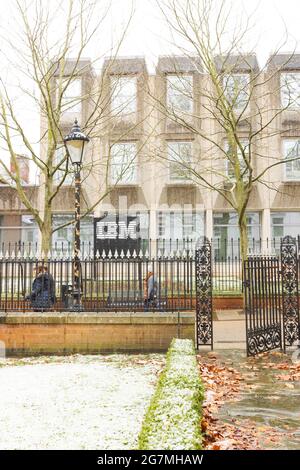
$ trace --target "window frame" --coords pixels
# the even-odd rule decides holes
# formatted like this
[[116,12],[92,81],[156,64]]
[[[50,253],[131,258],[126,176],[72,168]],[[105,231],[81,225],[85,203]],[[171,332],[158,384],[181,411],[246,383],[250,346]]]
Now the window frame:
[[[135,75],[118,75],[110,77],[110,84],[111,96],[110,100],[111,112],[117,116],[121,116],[122,118],[125,116],[133,115],[137,113],[138,105],[138,77]],[[119,94],[121,89],[121,98],[122,96],[122,90],[123,86],[119,84],[124,80],[130,82],[134,82],[134,93],[131,98],[127,99],[127,104],[123,102],[123,104],[117,104],[116,108],[113,102],[119,98],[115,94],[119,86]],[[116,81],[117,83],[114,88],[113,82]],[[133,102],[133,109],[130,108]],[[119,111],[115,112],[115,110],[116,109]]]
[[[139,176],[138,157],[138,153],[137,142],[135,141],[129,141],[127,142],[118,142],[114,144],[111,146],[110,165],[110,183],[117,186],[122,186],[120,185],[128,186],[137,185],[139,180]],[[118,178],[115,179],[113,175],[113,166],[118,164],[113,163],[113,158],[115,157],[113,154],[113,148],[117,146],[132,146],[135,150],[134,149],[135,154],[135,158],[133,163],[134,167],[133,172],[134,170],[134,176],[133,180],[127,181],[126,180],[126,173],[130,168],[130,167],[127,169],[121,179]],[[123,162],[120,164],[123,165]],[[116,179],[119,180],[116,182]]]
[[[74,238],[74,224],[69,224],[67,226],[52,233],[51,241],[53,245],[58,244],[57,248],[59,249],[63,243],[67,248],[70,244],[73,248]],[[51,220],[52,228],[56,228],[56,227],[72,220],[74,220],[74,214],[70,212],[56,212],[52,214]],[[81,219],[81,243],[85,242],[84,237],[85,237],[84,232],[85,227],[88,225],[88,222],[91,222],[91,238],[89,242],[93,245],[94,237],[94,226],[93,224],[94,214],[89,214],[82,218]],[[66,230],[66,237],[62,236],[58,236],[60,230]],[[63,222],[55,224],[55,218],[57,222]]]
[[[62,182],[62,186],[72,186],[72,185],[74,181],[74,173],[70,167],[69,163],[68,171],[65,179],[63,183]],[[65,173],[65,169],[57,169],[54,175],[53,176],[53,181],[55,186],[59,186],[61,184],[61,180],[59,178],[60,173]],[[54,166],[56,167],[59,162],[58,163],[57,153],[59,150],[64,149],[64,144],[60,143],[62,144],[59,144],[55,151],[54,160]],[[68,164],[67,159],[66,159],[63,165],[64,166]]]
[[[175,111],[176,112],[188,114],[193,113],[194,109],[194,75],[190,73],[182,73],[178,74],[174,73],[167,73],[166,76],[166,102],[167,108]],[[181,94],[189,103],[188,109],[183,109],[180,107],[174,106],[170,97],[170,93],[169,93],[172,89],[176,91],[176,89],[173,84],[173,89],[169,80],[174,77],[180,81],[180,77],[188,77],[190,80],[190,85],[191,98],[184,94],[184,88],[181,92]],[[179,90],[177,90],[178,97],[180,95]]]
[[[225,156],[226,159],[225,164],[225,170],[226,176],[230,181],[235,179],[234,171],[232,167],[232,176],[230,174],[230,169],[232,166],[230,161],[229,161],[228,157]],[[245,138],[242,137],[239,139],[241,143],[243,143],[244,148],[248,146],[248,154],[250,145],[249,138],[245,137]],[[227,139],[225,139],[224,142],[224,150],[226,154],[226,156],[229,150],[229,144]],[[245,171],[247,170],[247,166],[242,157],[239,160],[241,166],[241,162],[245,167]],[[243,176],[243,182],[247,181],[247,171],[246,171],[245,172]],[[247,145],[244,145],[244,142],[247,142]],[[225,149],[228,147],[228,150]]]
[[[170,147],[174,144],[180,145],[181,144],[189,144],[190,147],[189,164],[191,167],[193,155],[193,141],[191,140],[169,140],[166,142],[167,148],[168,170],[168,181],[171,183],[186,183],[192,181],[188,177],[183,175],[178,177],[174,176],[172,178],[172,165],[176,166],[176,161],[171,161]],[[175,174],[175,170],[173,170],[174,172]]]
[[[251,73],[249,72],[235,72],[237,73],[225,74],[223,75],[222,80],[222,87],[224,91],[224,93],[228,102],[231,103],[232,109],[239,112],[247,108],[250,104],[250,93],[251,77]],[[239,101],[237,97],[236,102],[233,106],[232,100],[230,99],[231,97],[228,92],[228,86],[226,86],[228,82],[229,77],[230,78],[234,79],[234,77],[248,77],[247,90],[246,92],[244,88],[240,90],[239,94],[244,92],[247,96],[247,100],[245,100],[243,105],[239,105]],[[227,83],[224,82],[226,81]],[[246,105],[247,102],[247,107]]]
[[[61,113],[63,116],[67,115],[76,114],[81,115],[83,107],[82,106],[83,83],[82,77],[80,76],[79,76],[72,79],[62,95],[61,104]],[[80,90],[79,95],[65,96],[72,82],[77,82],[80,84],[79,88]],[[68,76],[64,76],[62,79],[62,87],[65,88],[64,81],[67,81],[72,77]],[[71,100],[75,100],[78,99],[78,102],[76,102],[72,105],[66,107],[68,100],[73,101]],[[58,88],[57,90],[57,99],[58,97]]]
[[[296,236],[290,232],[289,227],[295,227],[295,232],[299,232],[296,234],[297,238],[300,234],[300,210],[272,210],[270,216],[270,225],[272,245],[278,251],[280,248],[280,241],[285,235]],[[299,218],[299,223],[287,223],[285,219],[286,214],[291,214],[294,218],[294,214],[298,214]],[[280,223],[274,224],[272,219],[277,217],[283,217],[283,222],[279,224]],[[283,233],[280,235],[274,235],[274,229],[281,228]],[[299,229],[296,228],[299,227]]]
[[[164,241],[166,244],[166,248],[171,247],[172,250],[178,248],[180,244],[184,245],[188,242],[196,242],[200,235],[205,236],[206,222],[206,216],[205,211],[198,211],[194,209],[187,211],[180,209],[172,210],[156,210],[156,237],[159,242],[161,249]],[[176,233],[176,226],[182,234],[179,237],[175,237]],[[191,217],[191,221],[185,224],[187,215]],[[190,235],[186,234],[188,228],[190,228]],[[176,223],[176,217],[179,218],[179,223]]]
[[[293,110],[300,110],[300,71],[282,71],[280,74],[280,79],[279,77],[280,83],[280,103],[282,108],[286,108]],[[285,104],[284,101],[283,91],[284,87],[283,80],[283,76],[287,76],[288,75],[297,75],[299,79],[299,93],[298,98],[293,100],[293,104]]]
[[[284,138],[281,143],[283,162],[283,181],[286,182],[291,183],[296,182],[294,183],[300,182],[300,168],[299,171],[298,169],[299,175],[297,178],[289,178],[287,175],[287,165],[288,163],[292,165],[293,167],[294,163],[298,163],[300,167],[300,137],[298,138],[290,137],[288,138]],[[294,162],[290,161],[291,162],[285,162],[286,158],[285,145],[285,143],[289,142],[293,142],[291,141],[298,142],[299,144],[299,159]],[[292,166],[292,173],[294,171]]]

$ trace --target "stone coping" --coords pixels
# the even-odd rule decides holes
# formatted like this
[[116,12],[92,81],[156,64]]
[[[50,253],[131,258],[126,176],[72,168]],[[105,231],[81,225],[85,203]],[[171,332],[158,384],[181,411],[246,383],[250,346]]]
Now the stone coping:
[[193,324],[195,321],[195,311],[188,312],[178,312],[174,313],[162,312],[101,312],[97,313],[93,312],[78,313],[68,312],[25,312],[16,312],[0,313],[0,324],[60,324]]

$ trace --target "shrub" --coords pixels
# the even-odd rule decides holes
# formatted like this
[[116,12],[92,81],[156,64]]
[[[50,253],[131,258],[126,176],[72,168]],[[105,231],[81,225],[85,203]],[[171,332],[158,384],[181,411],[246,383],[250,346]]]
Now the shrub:
[[200,428],[202,403],[204,394],[196,359],[194,346],[192,340],[182,339],[173,339],[167,355],[166,367],[160,376],[156,389],[145,417],[139,437],[139,449],[144,450],[188,450],[201,449],[201,433]]

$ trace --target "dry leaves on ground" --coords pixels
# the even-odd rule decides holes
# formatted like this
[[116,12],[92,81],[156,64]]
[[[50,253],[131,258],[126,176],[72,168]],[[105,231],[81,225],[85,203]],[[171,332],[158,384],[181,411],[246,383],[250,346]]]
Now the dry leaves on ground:
[[[277,380],[292,381],[300,381],[300,364],[292,364],[285,363],[277,365],[276,369],[284,371],[287,373],[281,374],[274,375]],[[285,384],[288,385],[293,385],[291,384]]]
[[262,369],[271,369],[285,372],[281,374],[275,374],[274,378],[281,381],[300,381],[300,362],[292,363],[291,358],[284,353],[276,351],[271,351],[260,354],[255,357],[248,360],[249,364],[242,364],[241,368],[251,370],[254,376],[259,369],[257,366],[257,362],[265,358],[279,358],[283,360],[283,362],[275,362],[269,361],[265,364],[261,364],[260,367]]
[[244,382],[245,378],[236,370],[218,362],[217,357],[212,354],[208,356],[198,356],[198,360],[201,376],[205,386],[206,392],[203,407],[202,431],[204,435],[204,448],[208,450],[257,450],[262,449],[261,445],[274,444],[279,440],[279,435],[273,428],[266,426],[260,426],[249,420],[239,420],[232,418],[230,423],[220,421],[217,416],[219,409],[225,402],[239,400],[240,391],[244,388]]

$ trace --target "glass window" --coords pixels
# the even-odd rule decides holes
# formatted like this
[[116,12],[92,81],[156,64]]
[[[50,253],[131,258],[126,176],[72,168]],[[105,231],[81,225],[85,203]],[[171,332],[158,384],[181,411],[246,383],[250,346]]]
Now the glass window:
[[283,141],[284,157],[286,159],[291,159],[295,158],[295,161],[290,161],[285,163],[285,179],[289,181],[296,181],[300,180],[300,139],[289,139]]
[[240,74],[225,75],[223,78],[223,85],[227,99],[233,108],[238,109],[242,109],[248,104],[250,89],[249,91],[250,83],[250,77],[249,73],[238,73]]
[[170,175],[170,180],[183,180],[188,179],[190,173],[189,169],[191,164],[192,154],[192,142],[179,142],[168,142],[168,155]]
[[54,175],[54,183],[58,185],[62,182],[63,178],[65,178],[63,182],[63,184],[67,185],[71,185],[73,181],[73,173],[71,165],[67,161],[65,149],[64,145],[61,145],[61,146],[57,148],[55,153],[54,160],[54,164],[55,168],[58,164],[59,165]]
[[297,238],[300,234],[300,212],[272,212],[271,215],[271,226],[273,242],[275,242],[276,247],[279,248],[280,246],[280,239],[283,237],[288,235]]
[[124,76],[125,77],[114,77],[111,79],[112,95],[112,112],[115,114],[126,114],[135,113],[137,108],[137,78]]
[[136,183],[137,179],[136,148],[136,143],[120,143],[112,146],[111,153],[111,182],[114,184],[132,184]]
[[[220,260],[229,257],[238,257],[240,252],[239,242],[240,234],[239,236],[238,218],[237,214],[233,212],[228,212],[226,213],[215,213],[213,219],[213,249],[215,258]],[[256,212],[257,213],[247,213],[247,225],[249,249],[255,250],[260,244],[260,214]]]
[[193,249],[198,238],[204,235],[205,224],[204,213],[201,213],[193,211],[164,212],[162,211],[157,213],[157,222],[159,243],[158,245],[160,249]]
[[[52,237],[52,243],[54,247],[60,249],[63,247],[67,248],[68,246],[72,247],[73,241],[73,236],[74,228],[73,224],[67,226],[54,231]],[[74,215],[68,214],[62,214],[60,215],[52,215],[52,221],[53,229],[62,226],[66,223],[74,219]]]
[[[231,155],[232,151],[232,150],[228,142],[229,141],[226,141],[225,146],[225,150],[228,156],[228,158],[226,161],[226,168],[227,176],[231,179],[235,179],[234,167],[232,163],[230,162],[233,160]],[[248,172],[247,165],[243,156],[241,148],[237,145],[237,154],[239,162],[240,167],[240,171],[242,175],[244,180],[248,180]],[[249,157],[249,139],[240,139],[240,144],[242,145],[245,156],[247,160]]]
[[22,215],[21,222],[22,226],[21,231],[21,239],[22,243],[34,245],[34,246],[37,244],[39,231],[38,226],[33,216],[29,215]]
[[167,103],[168,107],[173,109],[173,110],[185,112],[192,112],[193,108],[193,77],[189,75],[167,75]]
[[[52,216],[52,221],[53,229],[58,227],[62,227],[55,231],[52,236],[52,243],[54,247],[59,250],[62,249],[66,249],[72,250],[74,241],[74,223],[71,223],[63,228],[63,225],[69,222],[74,221],[74,214],[60,214]],[[81,219],[80,224],[81,249],[93,247],[94,232],[93,231],[93,215],[87,216]]]
[[[82,91],[82,78],[75,78],[70,81],[63,93],[61,102],[62,108],[62,113],[76,113],[80,114],[82,107],[81,101]],[[62,85],[63,89],[65,87],[68,80],[70,80],[70,77],[66,77],[64,81],[63,79]]]
[[300,72],[292,72],[290,73],[281,73],[281,100],[282,106],[286,107],[295,108],[300,108]]

